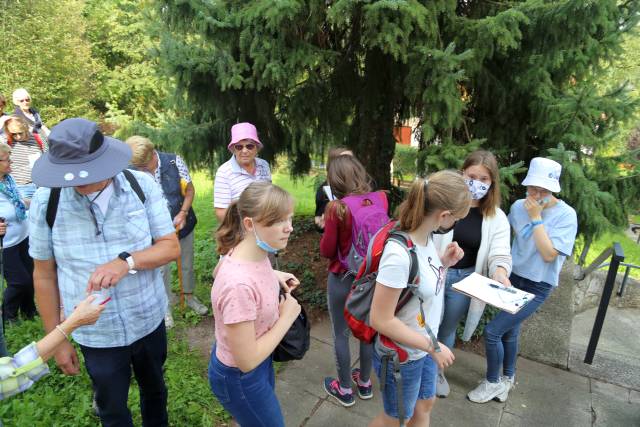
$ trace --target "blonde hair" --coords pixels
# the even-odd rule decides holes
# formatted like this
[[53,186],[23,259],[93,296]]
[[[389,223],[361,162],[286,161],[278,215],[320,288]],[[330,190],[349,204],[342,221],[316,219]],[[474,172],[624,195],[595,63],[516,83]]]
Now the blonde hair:
[[241,194],[239,199],[231,203],[227,209],[223,220],[215,234],[217,245],[217,250],[219,254],[225,255],[244,239],[245,234],[242,222],[244,218],[249,217],[261,225],[269,226],[286,218],[293,209],[293,198],[287,191],[271,183],[262,181],[251,183]]
[[154,144],[146,137],[136,135],[128,138],[125,142],[129,145],[132,150],[132,156],[130,162],[135,168],[145,168],[152,159],[155,148]]
[[0,153],[12,154],[11,153],[12,149],[11,148],[8,144],[4,142],[0,142]]
[[466,217],[470,208],[471,196],[466,183],[458,172],[450,170],[443,170],[430,175],[428,179],[418,178],[412,183],[406,198],[399,207],[400,230],[411,232],[419,228],[423,222],[425,217],[437,211],[446,210],[450,211],[453,216],[460,218]]
[[4,123],[4,127],[5,133],[9,138],[10,134],[8,130],[9,125],[12,123],[15,125],[19,126],[21,133],[29,133],[29,126],[27,122],[23,117],[15,115],[10,115],[8,119]]
[[498,165],[495,156],[491,152],[483,150],[478,150],[473,152],[466,158],[462,168],[463,173],[468,167],[479,165],[485,167],[489,173],[491,180],[491,186],[485,196],[479,200],[479,207],[482,214],[484,216],[490,217],[495,215],[497,206],[498,208],[501,200],[500,193],[500,181]]
[[14,105],[19,106],[19,100],[25,97],[31,98],[27,90],[23,88],[17,88],[12,94],[12,100]]

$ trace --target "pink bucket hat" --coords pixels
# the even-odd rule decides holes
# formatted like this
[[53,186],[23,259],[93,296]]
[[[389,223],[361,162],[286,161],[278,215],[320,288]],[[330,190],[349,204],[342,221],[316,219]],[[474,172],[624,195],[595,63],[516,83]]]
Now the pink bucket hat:
[[256,127],[253,124],[246,122],[235,124],[231,129],[231,140],[227,147],[231,151],[233,145],[245,139],[249,139],[255,141],[261,149],[262,144],[258,138]]

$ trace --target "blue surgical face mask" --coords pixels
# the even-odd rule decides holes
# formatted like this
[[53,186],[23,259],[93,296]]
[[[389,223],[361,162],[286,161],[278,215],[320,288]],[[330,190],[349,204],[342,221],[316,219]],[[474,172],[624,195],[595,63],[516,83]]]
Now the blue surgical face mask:
[[[538,204],[542,206],[548,204],[551,200],[551,195],[549,195],[537,201]],[[529,197],[530,195],[527,190],[526,195],[526,197]]]
[[261,249],[269,253],[273,253],[274,254],[278,252],[278,249],[274,248],[266,242],[262,240],[261,240],[256,231],[255,226],[255,221],[254,223],[254,227],[253,229],[256,240],[256,245]]

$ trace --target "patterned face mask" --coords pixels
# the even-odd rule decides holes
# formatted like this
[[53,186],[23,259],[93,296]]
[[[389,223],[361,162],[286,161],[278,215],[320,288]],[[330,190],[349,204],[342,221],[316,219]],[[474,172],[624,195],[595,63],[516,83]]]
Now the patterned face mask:
[[473,200],[479,200],[483,198],[488,192],[492,183],[486,184],[478,180],[466,179],[465,182],[466,182],[470,192]]

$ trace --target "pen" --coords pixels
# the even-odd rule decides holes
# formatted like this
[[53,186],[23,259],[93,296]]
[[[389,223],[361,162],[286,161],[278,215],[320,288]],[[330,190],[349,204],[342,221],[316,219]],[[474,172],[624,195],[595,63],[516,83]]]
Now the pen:
[[515,294],[517,291],[513,289],[500,286],[493,283],[489,283],[489,286],[496,289]]

